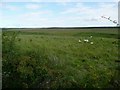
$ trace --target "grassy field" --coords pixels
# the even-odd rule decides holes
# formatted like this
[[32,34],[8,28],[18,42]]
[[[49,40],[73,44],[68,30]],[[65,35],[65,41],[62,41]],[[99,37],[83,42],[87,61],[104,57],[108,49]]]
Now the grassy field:
[[[3,88],[9,88],[7,87],[16,88],[50,88],[54,89],[63,88],[116,88],[120,87],[120,79],[118,76],[120,70],[119,65],[119,63],[115,61],[118,60],[118,41],[119,43],[118,34],[118,28],[94,28],[90,29],[89,28],[85,29],[13,29],[3,30],[2,37],[2,54],[3,62],[2,60],[3,67],[2,65],[3,73],[2,71],[3,81]],[[84,42],[84,38],[89,40],[89,42]],[[78,41],[81,40],[81,42]],[[93,44],[90,43],[93,42]]]

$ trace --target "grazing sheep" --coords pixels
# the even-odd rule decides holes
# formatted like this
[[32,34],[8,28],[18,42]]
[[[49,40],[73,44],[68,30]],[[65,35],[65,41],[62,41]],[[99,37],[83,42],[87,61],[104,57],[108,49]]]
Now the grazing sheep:
[[90,44],[93,44],[93,42],[90,42]]
[[82,40],[77,41],[80,43],[81,41]]
[[92,38],[92,36],[89,37]]
[[84,39],[84,42],[89,42],[89,40],[88,39]]

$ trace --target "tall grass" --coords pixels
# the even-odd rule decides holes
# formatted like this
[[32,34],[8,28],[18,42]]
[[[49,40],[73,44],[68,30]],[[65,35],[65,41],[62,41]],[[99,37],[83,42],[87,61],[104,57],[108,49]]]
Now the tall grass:
[[[116,87],[115,85],[115,81],[119,78],[117,77],[119,76],[115,75],[117,66],[114,60],[118,59],[118,49],[117,38],[115,38],[110,35],[108,35],[112,38],[110,38],[104,35],[104,37],[100,36],[98,33],[99,37],[97,37],[95,33],[87,33],[87,37],[85,33],[78,34],[78,32],[72,34],[68,31],[64,34],[60,35],[61,31],[54,32],[54,36],[53,34],[29,34],[22,33],[14,32],[10,31],[10,32],[5,31],[7,32],[3,32],[3,43],[2,41],[3,47],[3,88],[12,87],[10,88],[16,87],[16,88],[20,87],[25,88],[50,88],[54,89],[63,88],[103,88],[108,87],[106,88],[113,87],[111,88],[118,87],[119,87],[119,82],[117,81],[118,83]],[[94,37],[90,40],[94,42],[93,46],[89,43],[83,43],[85,42],[79,43],[78,40],[81,39],[87,38],[92,34],[93,36]],[[45,30],[44,33],[46,33]]]

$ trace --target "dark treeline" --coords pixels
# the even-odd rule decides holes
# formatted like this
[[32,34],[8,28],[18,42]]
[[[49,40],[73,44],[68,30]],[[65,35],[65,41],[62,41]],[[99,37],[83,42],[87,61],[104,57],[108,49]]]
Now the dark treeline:
[[2,30],[9,30],[18,29],[16,30],[21,29],[99,29],[97,28],[101,29],[99,28],[104,29],[106,28],[107,29],[115,28],[118,29],[116,28],[120,29],[120,27],[45,27],[41,28],[2,28]]

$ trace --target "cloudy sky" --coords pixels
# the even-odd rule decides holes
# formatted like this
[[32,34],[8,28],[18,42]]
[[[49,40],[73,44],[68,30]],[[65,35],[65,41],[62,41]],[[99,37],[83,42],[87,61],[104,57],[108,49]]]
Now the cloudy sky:
[[29,0],[29,3],[28,0],[24,1],[20,0],[14,1],[16,0],[2,0],[0,3],[0,27],[30,27],[28,28],[33,27],[79,27],[98,26],[116,26],[115,24],[107,20],[108,19],[101,18],[102,15],[109,17],[113,20],[118,20],[118,4],[117,0],[110,0],[105,2],[101,0],[101,1],[94,2],[94,0],[91,2],[90,2],[87,0],[83,2],[79,0],[76,0],[76,2],[71,0],[60,0],[62,1],[53,0],[49,1],[49,2],[45,0]]

